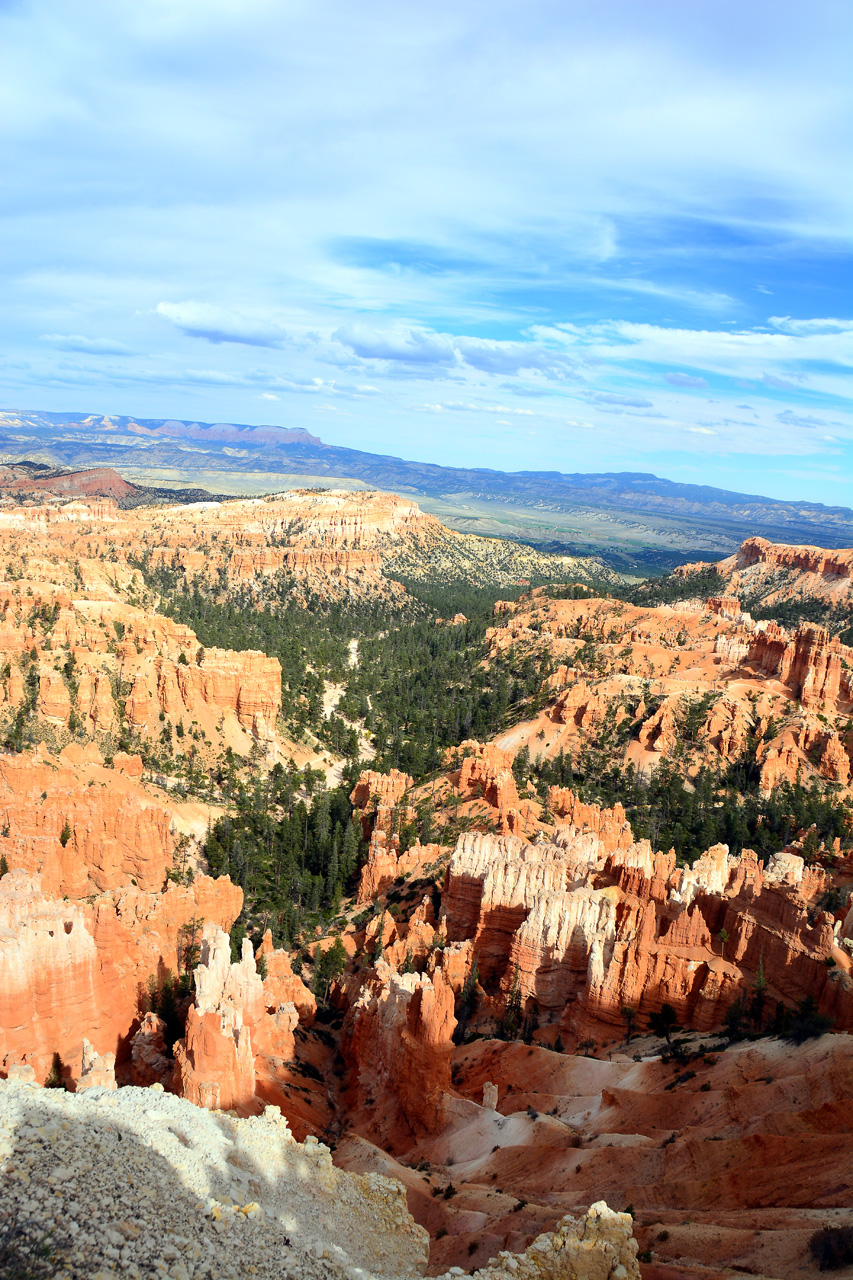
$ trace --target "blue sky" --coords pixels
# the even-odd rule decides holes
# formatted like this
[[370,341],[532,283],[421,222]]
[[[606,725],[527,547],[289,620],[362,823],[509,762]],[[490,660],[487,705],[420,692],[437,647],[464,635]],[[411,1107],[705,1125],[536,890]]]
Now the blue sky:
[[328,442],[424,460],[511,469],[639,470],[768,495],[853,505],[851,242],[851,9],[846,0],[737,0],[582,0],[329,3],[323,0],[0,0],[0,134],[3,151],[0,406],[304,426]]

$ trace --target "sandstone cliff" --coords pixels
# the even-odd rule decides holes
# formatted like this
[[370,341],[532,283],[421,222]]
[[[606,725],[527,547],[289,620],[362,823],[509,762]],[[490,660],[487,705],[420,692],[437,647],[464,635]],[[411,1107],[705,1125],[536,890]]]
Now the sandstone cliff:
[[823,883],[823,872],[808,873],[795,855],[776,855],[765,869],[750,851],[731,859],[725,846],[713,847],[690,869],[676,868],[674,855],[655,854],[646,842],[628,844],[625,825],[615,813],[603,820],[599,813],[589,827],[570,825],[558,829],[553,841],[471,834],[460,838],[449,865],[442,900],[441,921],[450,943],[471,943],[484,987],[499,984],[506,997],[517,982],[525,1011],[582,1039],[594,1022],[620,1026],[622,1008],[632,1007],[640,1019],[670,1003],[684,1024],[706,1031],[720,1025],[726,1009],[739,995],[747,999],[760,966],[767,984],[768,1009],[814,994],[843,1026],[853,1026],[853,985],[845,973],[826,969],[834,946],[833,920],[812,906]]
[[[360,1115],[361,1127],[388,1150],[410,1145],[413,1136],[437,1131],[445,1119],[445,1094],[449,1091],[452,1036],[455,1025],[453,992],[439,968],[430,978],[412,973],[396,973],[380,960],[346,1015],[341,1046],[350,1077],[347,1093],[347,1106]],[[375,1108],[376,1099],[383,1098],[382,1108]]]
[[803,622],[792,634],[773,622],[756,622],[728,596],[648,608],[609,599],[553,600],[539,590],[515,603],[499,606],[486,638],[492,661],[512,652],[551,663],[552,673],[543,684],[544,708],[533,717],[499,735],[493,744],[512,758],[525,747],[531,759],[576,756],[588,745],[605,745],[615,762],[646,770],[677,757],[688,774],[709,763],[730,764],[758,744],[759,759],[766,757],[765,790],[781,781],[820,777],[849,783],[851,745],[844,734],[853,708],[853,651],[816,624]]
[[39,879],[18,868],[0,878],[0,1073],[18,1061],[32,1064],[39,1080],[45,1080],[58,1053],[70,1079],[78,1080],[83,1071],[84,1039],[89,1041],[98,1055],[115,1054],[120,1061],[130,1058],[130,1039],[138,1024],[140,1002],[149,977],[181,970],[187,929],[201,918],[229,929],[242,906],[242,891],[225,878],[215,881],[199,875],[189,888],[171,884],[165,893],[149,893],[132,888],[105,893],[86,902],[60,901],[42,893]]

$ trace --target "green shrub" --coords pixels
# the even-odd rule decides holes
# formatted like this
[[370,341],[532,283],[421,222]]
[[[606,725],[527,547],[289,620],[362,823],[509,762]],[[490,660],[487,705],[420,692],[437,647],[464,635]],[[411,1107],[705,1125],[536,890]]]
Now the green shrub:
[[841,1227],[827,1228],[816,1231],[809,1241],[810,1252],[821,1271],[838,1270],[853,1264],[853,1226],[846,1225]]

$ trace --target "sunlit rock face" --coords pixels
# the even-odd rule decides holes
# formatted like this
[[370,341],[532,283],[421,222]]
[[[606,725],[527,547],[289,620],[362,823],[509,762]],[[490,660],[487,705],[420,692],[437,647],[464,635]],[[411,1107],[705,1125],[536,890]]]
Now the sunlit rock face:
[[140,997],[150,977],[164,971],[179,972],[186,922],[202,918],[230,929],[242,905],[242,891],[226,877],[216,881],[199,874],[189,888],[171,884],[166,892],[149,892],[136,888],[109,891],[82,902],[60,900],[43,894],[39,878],[15,868],[0,879],[0,1070],[19,1061],[31,1064],[39,1081],[48,1077],[58,1053],[69,1080],[77,1080],[86,1072],[84,1040],[97,1058],[112,1054],[124,1061],[131,1055],[131,1037],[138,1027]]
[[[750,850],[733,858],[724,844],[712,847],[689,870],[676,867],[674,854],[655,853],[647,842],[627,843],[621,810],[588,814],[589,829],[566,825],[551,841],[473,833],[460,837],[449,865],[442,899],[441,924],[450,943],[470,943],[484,986],[497,982],[506,996],[516,982],[525,1003],[540,1019],[580,1033],[592,1021],[619,1027],[625,1006],[643,1016],[671,1003],[685,1024],[701,1030],[719,1026],[726,1010],[739,994],[747,995],[760,966],[767,982],[768,998],[791,1000],[813,994],[846,1025],[853,1025],[853,991],[843,977],[826,968],[835,943],[833,920],[813,905],[827,879],[823,870],[805,871],[801,858],[777,854],[765,868]],[[570,793],[562,798],[563,809],[577,817]]]

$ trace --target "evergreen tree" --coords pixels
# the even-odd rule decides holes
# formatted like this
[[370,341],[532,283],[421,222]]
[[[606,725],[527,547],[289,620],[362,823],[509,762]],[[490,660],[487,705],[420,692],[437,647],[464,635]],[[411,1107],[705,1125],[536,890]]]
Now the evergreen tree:
[[649,1027],[654,1034],[664,1038],[669,1047],[672,1042],[671,1037],[676,1031],[681,1030],[676,1011],[671,1004],[664,1002],[659,1012],[654,1012],[649,1015]]
[[747,1015],[747,1010],[743,1000],[739,996],[727,1009],[723,1021],[727,1037],[731,1043],[741,1040],[744,1035],[743,1025]]
[[503,1039],[512,1040],[517,1038],[521,1029],[523,1019],[522,1008],[522,998],[521,994],[518,963],[516,962],[513,973],[513,977],[507,998],[502,1025]]
[[750,1005],[750,1013],[755,1029],[760,1032],[762,1028],[764,1006],[768,982],[764,970],[762,957],[759,963],[759,967],[753,983],[753,993]]
[[346,824],[344,835],[342,855],[342,870],[344,882],[348,883],[356,871],[360,844],[360,825],[358,819],[354,818]]

